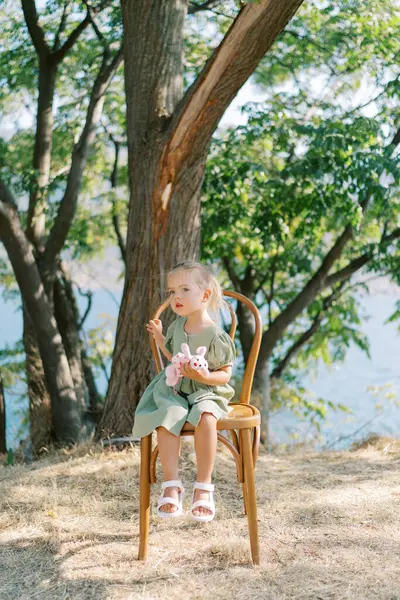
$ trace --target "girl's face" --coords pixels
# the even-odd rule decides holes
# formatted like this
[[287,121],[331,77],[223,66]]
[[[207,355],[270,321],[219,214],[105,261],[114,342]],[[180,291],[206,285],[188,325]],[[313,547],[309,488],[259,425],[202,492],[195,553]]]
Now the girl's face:
[[201,289],[194,276],[193,271],[179,270],[172,273],[168,276],[168,294],[170,298],[170,304],[173,311],[180,316],[188,316],[198,311],[202,311],[206,309],[208,300],[210,296],[210,290]]

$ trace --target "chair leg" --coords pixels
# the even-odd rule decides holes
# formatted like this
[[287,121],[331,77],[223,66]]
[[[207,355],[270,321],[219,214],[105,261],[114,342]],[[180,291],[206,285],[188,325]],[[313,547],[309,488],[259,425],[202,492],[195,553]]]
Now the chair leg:
[[[237,451],[241,454],[241,449],[240,445],[241,439],[236,430],[235,431],[234,429],[230,431],[232,442]],[[243,496],[244,514],[247,515],[246,502],[246,494],[245,483],[243,479],[242,486]]]
[[241,449],[243,458],[244,474],[244,486],[246,494],[246,502],[251,551],[253,564],[259,565],[260,559],[257,514],[256,494],[254,472],[254,468],[252,448],[251,429],[245,429],[240,431],[241,444]]
[[254,428],[253,443],[253,458],[254,468],[258,457],[260,441],[261,428],[262,427],[258,426]]
[[[247,495],[245,478],[243,476],[242,489],[243,493],[243,497],[244,515],[248,515],[247,510],[246,503]],[[237,440],[238,446],[238,450],[241,455],[242,459],[242,464],[243,462],[242,439],[240,435],[240,431],[239,430],[239,435]]]
[[146,560],[149,534],[150,506],[150,464],[152,441],[152,434],[141,439],[140,481],[140,503],[139,526],[139,543],[138,560]]
[[244,481],[242,485],[243,495],[244,513],[245,515],[249,514],[247,513],[246,502],[246,498],[247,496],[246,485]]

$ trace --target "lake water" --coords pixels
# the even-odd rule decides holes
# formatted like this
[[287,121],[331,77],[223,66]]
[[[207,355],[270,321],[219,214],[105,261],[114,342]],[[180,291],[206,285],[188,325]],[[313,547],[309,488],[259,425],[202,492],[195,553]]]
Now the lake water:
[[[322,446],[332,445],[335,449],[347,447],[354,441],[365,437],[370,433],[399,437],[400,427],[400,408],[396,406],[395,401],[384,397],[387,393],[395,394],[400,401],[400,342],[399,323],[384,323],[394,311],[396,302],[399,298],[398,294],[382,292],[362,297],[363,312],[371,317],[362,324],[362,330],[369,338],[371,359],[354,344],[349,349],[343,364],[334,364],[331,368],[321,365],[315,378],[305,377],[305,386],[317,397],[345,405],[354,412],[351,416],[339,412],[329,411],[328,418],[322,427]],[[271,438],[276,443],[285,443],[290,435],[297,433],[303,441],[310,437],[309,425],[293,419],[292,414],[284,413],[271,418]],[[371,385],[381,387],[378,397],[374,397],[370,389]],[[377,401],[383,403],[383,410],[376,410]],[[357,436],[351,435],[359,429]]]
[[[322,364],[315,379],[305,375],[306,386],[315,396],[348,406],[353,412],[352,417],[331,411],[326,422],[322,425],[320,447],[335,443],[335,448],[347,447],[356,439],[364,437],[371,432],[398,437],[400,429],[400,409],[388,400],[384,401],[385,407],[381,415],[375,409],[376,399],[368,390],[369,386],[389,386],[386,391],[395,392],[400,399],[400,336],[397,323],[384,324],[385,320],[394,312],[396,300],[400,297],[398,288],[390,288],[390,291],[380,291],[362,297],[363,313],[370,315],[370,319],[362,324],[362,329],[370,341],[371,360],[354,345],[350,347],[345,362],[328,369]],[[271,441],[276,444],[283,444],[293,441],[293,434],[297,435],[299,441],[306,441],[314,437],[315,432],[311,431],[309,425],[300,421],[287,411],[271,418]],[[95,327],[109,317],[111,327],[116,325],[120,292],[113,292],[114,297],[100,288],[93,293],[93,307],[86,323],[87,328]],[[17,303],[1,301],[0,347],[13,343],[22,337],[22,318]],[[7,426],[8,445],[16,448],[19,439],[25,437],[27,431],[21,425],[21,415],[26,409],[26,402],[17,401],[15,395],[6,392]],[[98,380],[99,390],[104,392],[107,386],[105,376],[100,376]],[[84,310],[85,300],[78,299],[81,309]],[[358,436],[351,436],[359,428]]]

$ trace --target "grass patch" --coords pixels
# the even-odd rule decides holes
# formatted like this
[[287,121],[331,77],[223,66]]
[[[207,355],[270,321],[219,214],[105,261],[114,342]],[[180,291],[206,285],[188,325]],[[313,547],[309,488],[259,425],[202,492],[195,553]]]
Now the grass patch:
[[[139,489],[138,485],[139,447],[116,451],[87,445],[49,455],[31,466],[0,467],[0,561],[1,567],[0,599],[82,600],[199,599],[337,600],[400,600],[400,443],[390,439],[372,438],[346,452],[306,453],[260,456],[256,471],[261,549],[261,566],[253,567],[250,560],[247,520],[244,516],[241,485],[236,482],[234,463],[225,447],[220,448],[215,473],[217,517],[212,523],[201,524],[184,517],[175,521],[157,519],[154,509],[160,485],[153,486],[149,554],[147,562],[137,562]],[[188,510],[195,473],[195,459],[192,439],[182,441],[181,472],[186,491],[185,506]]]

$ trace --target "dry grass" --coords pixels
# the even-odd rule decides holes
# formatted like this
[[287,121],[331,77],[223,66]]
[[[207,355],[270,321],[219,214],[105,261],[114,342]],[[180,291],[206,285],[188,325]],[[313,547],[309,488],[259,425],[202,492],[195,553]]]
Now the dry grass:
[[[138,472],[139,454],[137,448],[118,452],[86,446],[75,449],[70,455],[61,453],[49,457],[30,467],[0,468],[0,600],[21,599],[63,600],[196,599],[340,600],[396,600],[400,599],[400,444],[389,440],[371,440],[355,451],[321,454],[265,455],[260,457],[257,468],[257,480],[262,561],[260,567],[253,567],[250,562],[247,523],[242,511],[241,487],[235,481],[233,462],[225,447],[219,452],[215,476],[217,517],[213,523],[202,525],[185,518],[175,521],[151,519],[149,560],[145,564],[136,560],[138,536]],[[194,479],[194,458],[192,441],[183,441],[182,476],[187,489],[186,506]],[[152,492],[153,506],[158,494],[158,488]]]

